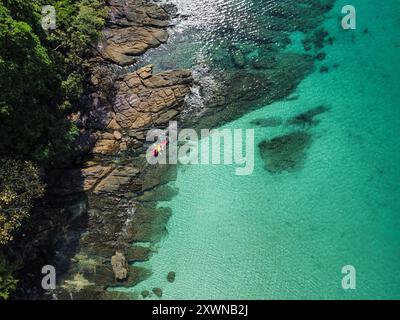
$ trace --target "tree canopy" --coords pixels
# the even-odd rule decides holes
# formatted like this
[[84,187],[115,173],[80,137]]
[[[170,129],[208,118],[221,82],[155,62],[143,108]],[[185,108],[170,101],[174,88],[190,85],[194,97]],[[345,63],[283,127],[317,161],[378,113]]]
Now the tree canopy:
[[[40,161],[46,161],[59,154],[64,154],[69,151],[70,145],[77,133],[76,127],[65,120],[65,114],[76,105],[84,91],[85,63],[91,48],[90,44],[99,37],[106,12],[100,1],[48,0],[27,1],[23,0],[0,0],[0,93],[0,156],[9,156]],[[50,4],[56,8],[57,29],[46,31],[41,28],[41,7]]]
[[[91,44],[98,39],[107,13],[103,0],[0,0],[0,299],[7,299],[15,287],[17,282],[12,276],[14,267],[8,264],[4,248],[24,225],[36,200],[44,194],[45,190],[39,174],[39,167],[49,167],[58,157],[67,158],[71,152],[74,140],[79,131],[75,124],[67,120],[67,114],[78,105],[78,101],[85,91],[85,79],[87,64],[91,51]],[[56,10],[56,30],[46,30],[42,28],[42,8],[46,5],[52,5]]]

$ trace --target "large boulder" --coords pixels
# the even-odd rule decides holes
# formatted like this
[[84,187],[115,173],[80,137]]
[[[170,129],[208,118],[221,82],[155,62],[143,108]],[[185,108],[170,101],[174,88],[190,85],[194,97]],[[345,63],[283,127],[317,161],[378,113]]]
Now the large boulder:
[[116,280],[121,281],[125,280],[128,276],[128,264],[125,257],[123,253],[116,251],[115,255],[111,257],[111,262],[113,270],[115,277]]
[[172,271],[168,273],[167,276],[167,281],[171,283],[173,283],[174,282],[176,277],[176,273]]

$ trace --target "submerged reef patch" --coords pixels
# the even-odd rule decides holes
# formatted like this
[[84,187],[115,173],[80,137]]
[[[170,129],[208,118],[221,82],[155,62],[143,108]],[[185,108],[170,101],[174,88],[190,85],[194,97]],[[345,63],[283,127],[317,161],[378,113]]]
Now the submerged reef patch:
[[250,123],[257,126],[262,127],[277,127],[281,125],[282,125],[283,121],[281,118],[275,117],[268,117],[270,118],[256,119],[252,120]]
[[318,124],[319,124],[319,120],[315,120],[314,118],[319,115],[328,111],[329,109],[321,105],[315,108],[311,109],[296,116],[288,120],[287,123],[289,125],[304,126],[308,125],[309,126],[314,126]]
[[264,160],[265,165],[265,169],[271,173],[280,173],[285,171],[292,172],[300,170],[303,166],[306,155],[306,150],[312,145],[312,135],[307,132],[297,131],[281,136],[276,137],[270,140],[264,140],[258,145],[262,159]]

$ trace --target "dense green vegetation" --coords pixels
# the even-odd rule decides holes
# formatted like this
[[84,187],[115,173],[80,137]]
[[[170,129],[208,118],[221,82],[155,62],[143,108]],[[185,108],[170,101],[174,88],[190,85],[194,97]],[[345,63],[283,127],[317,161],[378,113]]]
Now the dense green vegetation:
[[27,217],[32,206],[32,200],[36,199],[43,195],[44,188],[40,180],[38,170],[31,162],[25,161],[25,162],[14,160],[4,159],[0,159],[0,245],[5,244],[12,240],[14,231],[20,227],[23,220]]
[[[90,50],[90,43],[97,38],[104,21],[105,12],[99,0],[92,1],[88,0],[38,0],[34,1],[16,0],[0,0],[0,93],[0,155],[13,156],[41,161],[47,161],[58,154],[67,152],[77,131],[74,125],[65,121],[65,115],[77,102],[84,90],[83,86],[85,61]],[[42,5],[54,5],[57,14],[56,29],[45,32],[41,27],[42,15],[41,11]]]
[[[84,82],[87,63],[91,50],[91,44],[98,39],[107,12],[102,0],[0,0],[0,223],[0,249],[10,241],[28,216],[34,200],[43,195],[43,187],[38,172],[38,167],[48,166],[59,157],[67,157],[71,150],[73,141],[79,132],[75,124],[68,121],[66,116],[76,105],[85,90]],[[0,256],[0,299],[8,297],[16,282],[11,275],[12,268],[6,265],[4,254]],[[56,10],[56,30],[46,30],[42,28],[42,8],[46,5],[53,5]]]
[[[0,159],[0,245],[4,245],[13,240],[13,234],[21,225],[28,216],[33,204],[33,200],[42,196],[45,188],[40,180],[38,170],[32,162],[6,159]],[[7,299],[17,284],[17,280],[12,277],[13,266],[10,266],[2,253],[0,251],[0,299]]]
[[17,284],[17,280],[12,276],[13,269],[12,268],[7,262],[4,256],[0,253],[0,300],[3,299],[8,299],[10,295],[15,289]]

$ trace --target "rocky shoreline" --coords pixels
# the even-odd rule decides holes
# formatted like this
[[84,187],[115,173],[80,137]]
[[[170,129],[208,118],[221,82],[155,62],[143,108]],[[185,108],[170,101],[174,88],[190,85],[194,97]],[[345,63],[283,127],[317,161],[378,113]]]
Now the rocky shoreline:
[[[132,287],[151,275],[151,270],[135,266],[133,262],[146,261],[152,256],[154,246],[167,232],[166,226],[171,215],[170,208],[157,208],[157,201],[170,199],[177,192],[165,184],[175,179],[176,167],[167,165],[149,166],[144,158],[146,133],[151,127],[164,128],[171,119],[198,128],[211,128],[234,119],[255,108],[289,96],[303,78],[313,70],[315,58],[310,54],[279,53],[274,46],[264,60],[257,60],[253,69],[246,68],[239,49],[231,50],[233,62],[242,66],[220,74],[219,85],[208,89],[201,74],[195,77],[190,70],[163,71],[154,75],[152,64],[132,71],[132,67],[143,53],[167,41],[171,18],[178,11],[171,5],[161,5],[139,0],[109,0],[109,14],[103,40],[94,49],[94,55],[90,62],[89,89],[77,111],[69,116],[82,130],[77,142],[73,163],[67,161],[47,173],[48,195],[35,210],[39,221],[32,222],[33,236],[16,238],[13,251],[16,260],[25,261],[25,267],[19,271],[21,280],[15,298],[24,299],[50,298],[65,299],[90,299],[139,298],[131,295],[106,290],[112,287]],[[55,265],[58,277],[56,291],[44,293],[41,289],[41,268],[46,264]],[[204,99],[203,109],[189,110],[186,101],[194,85],[200,86]],[[285,42],[285,37],[277,38],[282,25],[272,25],[274,38],[265,40],[266,34],[257,40],[260,44],[278,41]],[[320,21],[319,17],[312,23],[308,21],[307,28],[315,27]],[[152,288],[156,297],[163,294],[160,288]],[[329,9],[322,6],[316,9],[319,14]],[[314,42],[322,40],[318,37]]]
[[[147,129],[154,127],[163,128],[182,111],[186,97],[194,80],[189,70],[176,70],[153,74],[151,64],[133,72],[115,72],[116,65],[123,67],[132,65],[141,54],[167,41],[170,17],[167,11],[160,6],[135,0],[129,1],[110,1],[109,19],[104,34],[104,41],[97,46],[99,54],[92,60],[91,79],[93,90],[86,98],[85,108],[71,116],[83,130],[78,144],[85,154],[91,154],[91,159],[83,163],[83,168],[62,171],[56,180],[63,182],[52,189],[55,195],[64,197],[80,191],[85,193],[85,200],[82,204],[85,208],[80,219],[85,225],[81,234],[77,235],[75,242],[79,243],[75,254],[56,293],[58,298],[113,298],[114,294],[105,290],[111,287],[131,287],[142,281],[151,274],[150,270],[134,266],[134,262],[148,260],[152,252],[152,245],[166,233],[166,225],[171,213],[166,209],[156,209],[155,202],[140,202],[137,198],[169,181],[168,167],[150,167],[145,160],[143,147]],[[118,254],[114,255],[117,250],[127,262],[124,277],[118,276],[118,270],[110,263]],[[132,245],[132,243],[147,243],[147,246]]]
[[[168,209],[156,209],[156,204],[149,192],[171,180],[173,169],[166,166],[150,167],[143,156],[146,131],[152,127],[163,128],[184,109],[185,98],[194,82],[190,70],[175,70],[154,74],[150,64],[131,73],[122,67],[132,65],[141,54],[167,41],[171,6],[164,7],[136,0],[117,1],[111,0],[109,4],[109,17],[104,33],[104,40],[99,43],[90,62],[89,93],[82,98],[81,107],[69,117],[77,124],[81,131],[76,147],[75,162],[54,168],[47,175],[48,194],[42,204],[36,208],[41,221],[36,221],[35,239],[16,239],[13,253],[26,263],[26,267],[19,271],[23,279],[16,293],[16,298],[29,299],[42,297],[40,282],[41,268],[45,264],[55,265],[57,272],[57,289],[50,294],[46,293],[43,297],[62,299],[107,299],[122,296],[105,290],[114,286],[133,286],[150,275],[152,271],[133,266],[133,262],[148,260],[152,252],[151,246],[165,233],[170,213]],[[126,277],[118,277],[110,261],[117,251],[121,252],[127,263]],[[147,247],[131,243],[148,243]],[[139,196],[146,201],[138,201]]]

